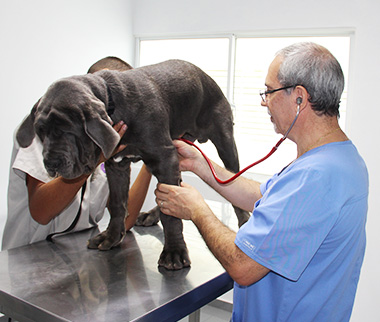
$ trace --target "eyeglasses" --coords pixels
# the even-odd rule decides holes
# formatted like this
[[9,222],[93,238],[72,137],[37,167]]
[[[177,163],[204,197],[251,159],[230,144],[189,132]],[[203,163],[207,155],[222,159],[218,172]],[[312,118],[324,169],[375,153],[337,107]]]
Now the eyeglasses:
[[267,91],[263,91],[263,90],[259,93],[261,97],[263,102],[266,103],[266,99],[268,94],[271,94],[278,91],[287,89],[296,87],[297,86],[299,85],[289,85],[291,86],[287,86],[280,88],[276,89]]

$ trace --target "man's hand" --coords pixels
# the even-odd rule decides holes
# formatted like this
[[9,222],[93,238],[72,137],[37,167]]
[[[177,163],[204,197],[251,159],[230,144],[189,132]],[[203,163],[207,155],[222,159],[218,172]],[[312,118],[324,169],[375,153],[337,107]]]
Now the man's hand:
[[193,220],[195,215],[205,213],[203,210],[209,208],[200,193],[193,187],[183,182],[182,182],[180,187],[172,185],[162,184],[159,183],[155,191],[157,205],[158,205],[163,213],[169,215],[182,219],[189,220]]
[[198,167],[198,163],[204,161],[203,158],[198,150],[186,143],[180,140],[174,140],[173,143],[177,150],[178,155],[180,163],[179,162],[180,171],[190,171],[195,173],[195,171]]
[[252,259],[236,246],[235,241],[236,237],[236,233],[223,224],[214,214],[198,191],[194,188],[187,184],[182,182],[180,187],[172,185],[158,184],[155,191],[156,201],[163,213],[169,215],[182,219],[192,220],[198,229],[210,250],[227,271],[228,273],[238,284],[247,286],[259,280],[269,272],[269,270]]

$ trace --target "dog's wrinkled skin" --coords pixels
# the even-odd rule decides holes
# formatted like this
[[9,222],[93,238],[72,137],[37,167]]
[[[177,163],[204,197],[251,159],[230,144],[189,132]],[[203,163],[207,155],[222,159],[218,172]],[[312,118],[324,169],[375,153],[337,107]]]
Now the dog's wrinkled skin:
[[[108,159],[119,142],[119,136],[113,129],[111,124],[123,120],[129,128],[119,143],[129,145],[117,157],[124,157],[121,162],[116,162],[116,157],[110,158],[105,164],[110,191],[109,209],[111,217],[107,230],[89,240],[88,247],[107,250],[120,244],[125,234],[124,219],[127,214],[127,206],[130,178],[130,163],[141,158],[160,183],[178,185],[180,181],[179,162],[176,150],[172,143],[172,139],[181,137],[185,133],[192,138],[204,142],[210,139],[216,147],[220,157],[227,168],[235,172],[239,170],[238,156],[233,135],[233,125],[231,108],[217,84],[206,74],[192,64],[177,59],[162,63],[121,72],[115,71],[101,71],[96,73],[66,78],[53,83],[45,94],[36,104],[19,129],[16,137],[21,147],[26,147],[30,145],[36,133],[42,142],[44,163],[50,177],[59,175],[69,179],[90,173],[94,170],[102,151]],[[174,270],[189,266],[190,260],[182,232],[182,220],[160,213],[160,218],[164,228],[165,241],[164,248],[159,260],[159,265]],[[248,219],[248,213],[237,210],[240,225]],[[112,116],[108,116],[111,105],[115,107]]]

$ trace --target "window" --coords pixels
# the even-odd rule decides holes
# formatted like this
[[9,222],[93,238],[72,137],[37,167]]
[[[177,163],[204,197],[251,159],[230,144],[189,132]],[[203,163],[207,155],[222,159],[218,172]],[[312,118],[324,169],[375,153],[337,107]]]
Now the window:
[[[182,59],[193,63],[210,75],[219,85],[231,104],[234,113],[235,129],[235,139],[238,147],[241,169],[266,155],[282,136],[275,133],[266,109],[260,105],[261,99],[258,93],[263,88],[267,71],[270,63],[279,49],[296,42],[305,41],[312,41],[328,48],[341,64],[347,83],[350,39],[348,36],[336,37],[272,37],[262,38],[236,37],[232,36],[213,38],[155,39],[140,39],[139,54],[139,66],[149,65],[169,59]],[[295,144],[287,139],[271,158],[249,170],[249,172],[270,175],[279,171],[296,157]],[[347,93],[345,88],[341,101],[340,114],[340,123],[343,129],[345,124]],[[201,147],[210,158],[215,160],[219,159],[215,150],[211,143],[206,143]]]
[[170,59],[179,59],[188,61],[199,67],[214,79],[227,97],[227,85],[229,53],[229,38],[204,38],[202,39],[178,39],[156,40],[144,40],[140,41],[140,47],[139,66],[143,66],[160,62]]

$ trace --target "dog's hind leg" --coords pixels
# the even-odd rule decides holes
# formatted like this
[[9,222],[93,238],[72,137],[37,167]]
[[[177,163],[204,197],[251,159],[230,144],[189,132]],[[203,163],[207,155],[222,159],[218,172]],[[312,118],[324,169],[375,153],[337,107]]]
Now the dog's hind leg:
[[[219,127],[214,128],[212,132],[208,136],[215,146],[217,150],[219,156],[224,164],[225,168],[235,173],[239,172],[239,162],[238,153],[236,145],[233,134],[232,115],[231,117],[231,121],[229,124],[224,120],[215,122]],[[250,214],[246,211],[239,208],[233,205],[238,221],[239,228],[250,218]]]
[[147,227],[152,226],[158,224],[158,223],[160,219],[160,210],[158,206],[157,206],[146,212],[140,212],[138,216],[137,220],[135,224],[137,226],[143,226]]
[[[231,147],[231,151],[227,151],[230,149],[226,149],[226,145],[224,145],[223,150],[219,150],[217,146],[216,146],[220,157],[224,164],[226,168],[227,169],[235,173],[239,172],[239,164],[235,143],[234,139],[233,142],[233,146],[231,142],[230,144],[232,145],[227,144],[227,147]],[[233,207],[238,220],[238,226],[240,227],[250,218],[250,214],[246,211],[233,205],[232,204]],[[236,155],[235,153],[236,150]]]
[[108,207],[110,214],[110,221],[106,230],[92,238],[88,242],[88,248],[103,250],[108,250],[119,245],[123,240],[126,232],[125,231],[124,219],[127,214],[127,208],[128,196],[130,181],[130,161],[126,158],[117,163],[111,157],[105,164],[105,165],[110,193]]

